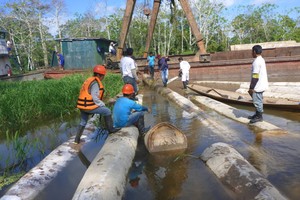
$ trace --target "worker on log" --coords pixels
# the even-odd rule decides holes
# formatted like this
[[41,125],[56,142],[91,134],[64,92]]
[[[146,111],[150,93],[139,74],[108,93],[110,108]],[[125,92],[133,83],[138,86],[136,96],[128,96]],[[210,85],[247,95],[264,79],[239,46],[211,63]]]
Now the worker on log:
[[262,118],[263,110],[263,92],[268,89],[268,81],[266,65],[265,61],[261,54],[262,54],[262,47],[259,45],[254,45],[252,49],[252,54],[253,58],[255,58],[252,64],[251,80],[250,85],[248,92],[252,98],[253,99],[253,103],[256,109],[256,113],[252,116],[247,117],[250,119],[250,124],[257,122],[263,121],[263,116]]
[[164,87],[167,87],[168,79],[168,65],[167,61],[171,61],[170,60],[169,58],[164,56],[162,57],[159,55],[157,55],[158,63],[158,68],[160,71],[162,80]]
[[180,57],[178,59],[180,65],[179,76],[179,78],[180,76],[183,84],[183,89],[187,89],[187,86],[189,82],[189,71],[191,67],[190,66],[189,62],[182,59],[184,58]]
[[146,133],[150,128],[151,127],[145,127],[144,118],[144,111],[151,112],[151,109],[147,107],[143,106],[139,104],[133,100],[135,97],[135,92],[133,86],[130,84],[125,84],[122,89],[123,97],[118,98],[115,103],[114,105],[113,112],[113,116],[114,126],[120,128],[129,126],[134,125],[138,128],[140,136]]
[[76,144],[80,143],[80,138],[83,132],[88,120],[89,114],[98,114],[104,117],[105,124],[107,129],[109,133],[114,133],[121,129],[113,128],[113,123],[111,115],[111,111],[105,104],[102,100],[104,95],[104,87],[101,81],[105,78],[106,71],[105,67],[101,65],[96,65],[93,70],[94,76],[90,77],[84,82],[80,91],[79,98],[78,96],[77,106],[80,110],[81,116],[81,120],[76,134],[75,141]]

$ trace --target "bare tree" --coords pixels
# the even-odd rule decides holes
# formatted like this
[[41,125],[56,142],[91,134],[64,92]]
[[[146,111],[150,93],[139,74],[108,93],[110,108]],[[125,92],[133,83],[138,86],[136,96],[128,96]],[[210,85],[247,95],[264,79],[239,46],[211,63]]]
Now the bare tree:
[[44,14],[50,10],[50,5],[48,4],[39,4],[38,6],[37,4],[38,18],[38,30],[40,35],[40,39],[42,47],[44,63],[44,66],[47,67],[49,66],[48,56],[47,45],[45,36],[47,32],[46,28],[44,24],[43,18]]
[[[52,0],[52,3],[54,11],[54,18],[55,24],[58,34],[58,39],[62,39],[62,28],[61,24],[62,24],[61,20],[65,13],[65,10],[66,8],[64,0]],[[60,42],[60,50],[62,53],[62,46]]]
[[190,5],[194,14],[196,20],[200,29],[200,31],[205,39],[205,47],[207,50],[207,46],[209,42],[213,37],[214,33],[218,30],[219,30],[219,26],[221,26],[223,22],[223,20],[220,16],[220,14],[224,8],[224,5],[221,3],[216,2],[218,1],[202,0],[190,0]]

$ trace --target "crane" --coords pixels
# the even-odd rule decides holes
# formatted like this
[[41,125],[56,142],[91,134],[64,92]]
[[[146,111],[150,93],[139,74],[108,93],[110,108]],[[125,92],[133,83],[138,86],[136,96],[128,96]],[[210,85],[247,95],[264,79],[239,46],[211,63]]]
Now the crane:
[[[119,45],[117,51],[117,60],[120,60],[122,56],[126,38],[127,36],[131,21],[133,13],[134,8],[136,3],[136,0],[127,0],[126,7],[123,18],[123,21],[120,34],[119,41]],[[192,32],[196,39],[196,41],[198,48],[199,49],[198,54],[206,54],[206,51],[202,35],[199,30],[195,19],[190,8],[188,0],[179,0],[179,1],[184,12],[188,20],[189,25],[191,28]],[[146,41],[145,50],[143,56],[145,58],[147,57],[149,48],[151,43],[156,22],[159,10],[162,0],[154,0],[152,14],[151,12],[151,17],[148,29],[148,32]],[[149,7],[145,7],[144,12],[147,16],[147,18],[150,14],[150,12]],[[149,6],[149,4],[148,0],[146,0],[144,4]],[[174,0],[171,0],[171,3],[174,4]]]

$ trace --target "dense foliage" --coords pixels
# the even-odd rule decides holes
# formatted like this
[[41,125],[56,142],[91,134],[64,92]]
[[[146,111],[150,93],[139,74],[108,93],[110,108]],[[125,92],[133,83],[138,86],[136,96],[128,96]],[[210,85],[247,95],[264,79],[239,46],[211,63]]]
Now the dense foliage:
[[[20,132],[31,123],[42,120],[47,120],[67,116],[77,111],[76,107],[76,103],[81,85],[87,77],[91,75],[91,74],[78,75],[74,75],[68,76],[59,80],[26,81],[24,82],[0,82],[0,88],[1,92],[0,101],[0,132],[2,136],[8,130],[11,132],[19,131]],[[112,74],[108,74],[103,81],[105,88],[105,99],[113,97],[120,92],[123,84],[120,75]]]
[[[107,5],[107,0],[100,0],[91,5],[91,9],[82,14],[77,13],[73,16],[67,16],[66,10],[68,9],[63,0],[47,0],[43,1],[39,0],[16,0],[9,1],[0,7],[0,25],[10,33],[7,39],[11,39],[14,44],[14,55],[18,55],[19,60],[22,66],[30,70],[39,67],[48,66],[51,59],[51,53],[55,50],[60,50],[59,43],[54,39],[65,38],[76,38],[80,37],[87,38],[106,38],[118,41],[121,27],[123,19],[124,9],[116,8],[112,12]],[[273,4],[263,4],[260,6],[253,5],[241,6],[234,9],[227,10],[222,2],[218,1],[202,0],[190,0],[189,2],[199,29],[203,36],[207,52],[212,52],[230,50],[230,45],[239,44],[278,41],[294,40],[300,43],[300,8],[296,7],[290,10],[284,10]],[[194,53],[197,51],[197,46],[186,17],[180,6],[180,1],[162,1],[151,46],[150,51],[160,54],[168,55]],[[125,46],[135,48],[135,56],[138,57],[143,55],[147,34],[147,28],[149,23],[150,17],[145,16],[143,12],[145,5],[137,1]],[[54,34],[53,29],[55,29],[55,37],[51,36]],[[65,18],[69,19],[64,22]]]

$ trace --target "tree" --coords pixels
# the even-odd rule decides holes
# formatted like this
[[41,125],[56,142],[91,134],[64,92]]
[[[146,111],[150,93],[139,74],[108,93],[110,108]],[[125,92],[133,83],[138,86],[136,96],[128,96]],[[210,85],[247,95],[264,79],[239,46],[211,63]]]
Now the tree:
[[295,15],[298,17],[295,19],[290,18],[288,14],[284,15],[281,15],[275,12],[277,6],[270,4],[264,4],[261,6],[243,6],[239,8],[240,14],[235,17],[232,21],[231,24],[233,31],[233,35],[231,39],[232,44],[255,43],[275,41],[294,40],[299,41],[299,25],[297,22],[299,23],[299,8],[295,8],[285,13],[295,12]]
[[225,19],[220,16],[220,14],[224,8],[224,5],[215,1],[205,0],[191,0],[190,3],[192,10],[199,27],[200,31],[202,34],[204,38],[205,42],[205,48],[207,49],[210,42],[214,36],[214,34],[218,34],[223,23],[225,23]]
[[[66,7],[64,1],[65,0],[52,0],[51,2],[52,6],[53,4],[51,12],[53,12],[52,16],[53,16],[55,24],[58,34],[57,38],[60,39],[62,39],[62,28],[61,24],[62,24],[61,20],[65,13],[65,9]],[[60,50],[62,53],[62,46],[60,42]]]

